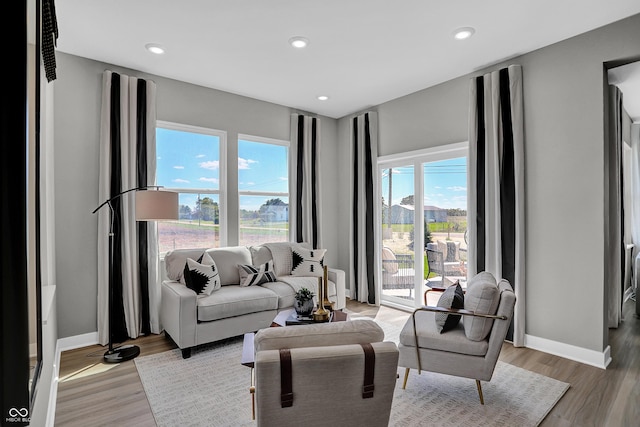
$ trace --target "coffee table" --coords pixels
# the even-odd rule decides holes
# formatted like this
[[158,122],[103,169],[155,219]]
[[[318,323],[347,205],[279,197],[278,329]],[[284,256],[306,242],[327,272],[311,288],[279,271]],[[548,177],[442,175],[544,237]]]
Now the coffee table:
[[[251,382],[249,390],[251,395],[252,413],[252,419],[255,420],[255,377],[254,372],[255,358],[254,341],[255,333],[252,332],[244,334],[243,345],[241,360],[241,364],[250,368],[251,370],[250,374]],[[279,313],[271,324],[271,327],[289,327],[297,323],[291,322],[292,315],[295,314],[295,309],[284,310]],[[347,321],[348,320],[348,314],[343,312],[340,310],[334,310],[331,314],[329,322]],[[307,324],[311,324],[308,322],[300,322],[299,325]]]

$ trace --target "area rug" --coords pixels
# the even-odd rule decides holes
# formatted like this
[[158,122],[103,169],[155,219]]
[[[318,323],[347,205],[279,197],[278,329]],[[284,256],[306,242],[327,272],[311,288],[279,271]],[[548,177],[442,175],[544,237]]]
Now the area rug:
[[[400,377],[395,391],[389,425],[406,427],[421,426],[537,426],[568,389],[570,385],[502,362],[498,362],[492,380],[483,384],[485,406],[479,403],[475,381],[461,378],[424,372],[420,375],[412,369],[405,391],[401,388],[404,369],[399,369]],[[188,426],[256,426],[255,421],[251,421],[250,369],[240,364],[242,348],[242,336],[197,348],[190,359],[183,359],[179,349],[136,358],[135,363],[157,424],[161,427]]]

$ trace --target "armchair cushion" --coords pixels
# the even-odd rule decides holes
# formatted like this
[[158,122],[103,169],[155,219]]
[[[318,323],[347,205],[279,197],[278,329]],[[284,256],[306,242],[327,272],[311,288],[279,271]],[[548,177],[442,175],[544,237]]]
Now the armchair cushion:
[[303,325],[293,327],[277,328],[267,328],[260,330],[256,333],[254,341],[255,351],[268,350],[274,350],[282,348],[296,348],[324,346],[381,342],[384,338],[384,333],[380,326],[372,320],[366,319],[359,319],[350,321]]
[[[454,286],[450,286],[443,292],[438,301],[437,305],[438,307],[460,309],[464,308],[464,294],[459,282]],[[459,322],[462,315],[449,313],[436,313],[435,318],[435,322],[440,333],[446,332],[454,328]]]
[[396,260],[396,256],[390,248],[384,247],[382,250],[382,255],[383,269],[388,273],[393,275],[398,272],[399,266]]
[[[464,300],[464,309],[479,314],[495,314],[500,300],[500,291],[493,275],[487,272],[481,272],[469,280],[467,284],[466,294]],[[493,319],[471,316],[466,316],[463,320],[465,333],[468,339],[475,341],[480,341],[485,339],[491,330],[493,323]]]

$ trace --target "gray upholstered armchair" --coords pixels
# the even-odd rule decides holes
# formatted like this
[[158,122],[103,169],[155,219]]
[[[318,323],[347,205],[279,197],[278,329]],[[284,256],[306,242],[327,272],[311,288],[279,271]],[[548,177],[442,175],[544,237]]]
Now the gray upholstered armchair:
[[[484,271],[469,280],[463,299],[464,308],[452,309],[450,302],[456,298],[446,298],[444,294],[455,294],[455,287],[448,288],[439,300],[438,307],[424,307],[416,309],[405,325],[400,335],[399,354],[399,366],[406,368],[403,384],[405,389],[410,369],[422,370],[475,379],[481,404],[485,404],[480,381],[490,381],[512,318],[515,302],[515,295],[510,284],[504,279],[498,285],[493,275]],[[449,331],[445,325],[451,315],[463,317],[459,322],[448,323]],[[462,295],[462,291],[458,290],[458,299]]]
[[[398,348],[394,342],[383,342],[384,332],[373,320],[355,320],[341,322],[261,329],[255,335],[255,392],[258,426],[347,425],[387,426],[397,377]],[[374,356],[365,357],[373,352]]]

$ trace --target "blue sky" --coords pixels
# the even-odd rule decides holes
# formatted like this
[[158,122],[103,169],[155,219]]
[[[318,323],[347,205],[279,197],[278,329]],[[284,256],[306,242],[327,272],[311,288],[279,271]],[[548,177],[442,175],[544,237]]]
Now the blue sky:
[[[219,136],[200,134],[157,128],[157,183],[168,188],[197,189],[219,189]],[[288,192],[287,171],[288,167],[287,148],[279,145],[240,140],[238,146],[238,185],[240,191]],[[425,167],[424,194],[425,205],[431,205],[443,208],[453,208],[466,209],[467,188],[466,175],[466,157],[462,157],[427,163]],[[393,168],[393,185],[392,198],[394,204],[398,204],[403,197],[413,193],[413,168],[409,167]],[[266,200],[273,197],[253,196],[240,196],[240,208],[250,210],[257,209]],[[196,195],[182,194],[179,203],[195,207]],[[388,203],[388,174],[383,175],[382,188],[383,196]],[[218,202],[218,195],[211,197]]]
[[[430,162],[425,165],[424,184],[424,204],[444,208],[452,208],[467,209],[467,188],[466,157],[462,157],[434,162]],[[414,193],[414,174],[413,167],[401,167],[393,169],[392,184],[392,204],[399,204],[402,198]],[[382,194],[387,204],[389,197],[388,169],[384,170],[382,182]]]
[[[220,143],[219,137],[211,135],[199,134],[160,128],[157,128],[157,184],[169,188],[218,190],[220,175],[219,153]],[[287,167],[287,148],[283,146],[240,140],[238,147],[238,183],[240,191],[259,191],[288,192]],[[259,197],[245,196],[240,199],[241,209],[256,209],[267,199],[273,197]],[[194,207],[198,195],[182,194],[179,202]],[[218,201],[217,195],[211,197]]]

